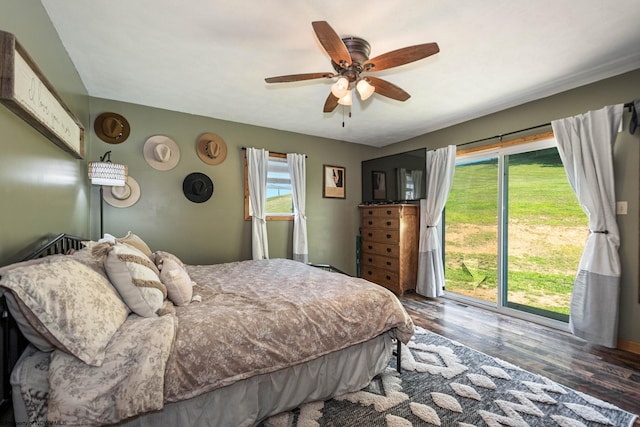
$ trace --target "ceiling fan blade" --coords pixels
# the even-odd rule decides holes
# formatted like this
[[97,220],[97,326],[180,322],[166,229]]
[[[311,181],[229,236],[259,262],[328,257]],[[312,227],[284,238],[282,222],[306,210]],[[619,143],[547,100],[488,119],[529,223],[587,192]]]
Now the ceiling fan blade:
[[330,92],[328,97],[325,102],[323,110],[324,113],[329,113],[331,112],[337,107],[339,98],[335,96]]
[[266,83],[279,83],[300,81],[307,80],[323,78],[331,78],[336,75],[333,73],[307,73],[303,74],[286,75],[274,77],[265,78]]
[[427,43],[403,48],[383,54],[368,60],[363,66],[365,71],[378,71],[402,65],[422,59],[435,54],[439,52],[439,47],[437,43]]
[[312,25],[319,41],[325,50],[326,52],[335,63],[346,67],[346,65],[351,64],[351,56],[347,48],[342,40],[333,29],[326,21],[313,21]]
[[370,76],[365,77],[375,89],[375,93],[394,99],[400,101],[405,101],[410,98],[410,94],[409,94],[402,89],[395,85],[385,80],[376,77]]

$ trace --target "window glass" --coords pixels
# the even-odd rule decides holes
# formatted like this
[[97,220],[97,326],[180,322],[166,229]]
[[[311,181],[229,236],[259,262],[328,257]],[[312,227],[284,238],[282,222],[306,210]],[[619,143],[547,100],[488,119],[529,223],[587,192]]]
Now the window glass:
[[[280,153],[269,152],[269,156],[267,172],[266,205],[267,220],[293,220],[293,208],[291,178],[288,167],[286,154]],[[245,200],[245,220],[251,219],[249,207],[250,203],[248,185],[248,174],[246,156],[245,152],[244,188]]]
[[291,177],[289,171],[286,158],[276,157],[270,156],[268,163],[267,180],[266,207],[267,214],[272,215],[292,215],[293,211]]

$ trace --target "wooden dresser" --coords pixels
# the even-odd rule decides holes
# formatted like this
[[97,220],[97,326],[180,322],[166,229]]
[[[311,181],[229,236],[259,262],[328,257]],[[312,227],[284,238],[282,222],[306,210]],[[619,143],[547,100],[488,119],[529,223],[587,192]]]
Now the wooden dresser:
[[405,291],[415,289],[417,276],[419,229],[419,205],[405,204],[386,204],[361,206],[361,266],[362,277],[387,288],[399,296],[403,295]]

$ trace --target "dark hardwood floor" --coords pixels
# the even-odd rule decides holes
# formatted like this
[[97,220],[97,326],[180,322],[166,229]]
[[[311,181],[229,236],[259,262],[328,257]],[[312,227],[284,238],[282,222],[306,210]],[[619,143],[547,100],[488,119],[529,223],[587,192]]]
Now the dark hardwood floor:
[[[566,386],[599,398],[640,416],[640,355],[620,350],[590,345],[568,333],[458,302],[448,299],[431,299],[410,293],[400,298],[415,324],[492,356],[500,358],[531,372],[541,375]],[[636,420],[635,426],[640,426],[640,420]]]

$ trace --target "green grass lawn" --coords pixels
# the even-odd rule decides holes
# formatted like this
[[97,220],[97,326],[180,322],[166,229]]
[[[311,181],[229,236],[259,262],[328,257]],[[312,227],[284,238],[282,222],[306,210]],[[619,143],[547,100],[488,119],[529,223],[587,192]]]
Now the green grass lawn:
[[266,203],[266,211],[269,213],[293,213],[292,194],[288,194],[286,195],[276,196],[267,198]]
[[[571,290],[587,232],[587,219],[570,187],[556,148],[530,153],[511,155],[508,159],[507,208],[504,213],[508,218],[507,227],[508,254],[506,275],[509,301],[561,314],[568,314]],[[481,162],[457,165],[445,213],[445,272],[448,290],[495,302],[497,297],[498,215],[498,167],[497,158]]]

